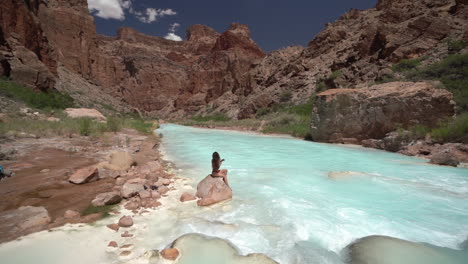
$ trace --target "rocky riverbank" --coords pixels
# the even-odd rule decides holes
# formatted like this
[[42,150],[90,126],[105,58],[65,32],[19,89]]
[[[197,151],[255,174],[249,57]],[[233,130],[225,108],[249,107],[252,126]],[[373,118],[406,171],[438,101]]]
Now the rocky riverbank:
[[110,206],[119,203],[122,198],[129,200],[127,207],[137,208],[142,207],[156,207],[160,205],[156,200],[171,188],[173,175],[166,173],[158,149],[159,139],[152,135],[145,135],[129,128],[116,133],[107,133],[98,139],[82,136],[42,138],[28,137],[11,137],[2,143],[2,149],[10,149],[16,155],[10,160],[2,163],[5,167],[15,171],[15,176],[3,180],[0,184],[0,192],[3,198],[0,202],[1,234],[0,241],[4,242],[32,232],[47,229],[69,223],[88,223],[101,218],[111,211]]

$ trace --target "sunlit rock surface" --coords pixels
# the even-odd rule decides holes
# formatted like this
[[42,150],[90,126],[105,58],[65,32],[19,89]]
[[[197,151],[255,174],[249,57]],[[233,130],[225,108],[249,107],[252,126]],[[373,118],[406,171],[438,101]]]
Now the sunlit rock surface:
[[429,244],[417,243],[391,237],[383,236],[368,236],[354,242],[344,249],[344,253],[347,254],[348,262],[352,264],[406,264],[460,264],[465,263],[468,259],[468,250],[460,251],[447,248],[433,246]]
[[172,247],[177,248],[181,253],[180,259],[176,262],[179,264],[194,264],[198,263],[211,264],[217,264],[221,263],[228,264],[251,264],[255,263],[260,264],[275,264],[276,262],[263,254],[249,254],[245,256],[240,255],[235,247],[227,241],[219,238],[213,238],[198,234],[189,234],[181,237],[174,241]]

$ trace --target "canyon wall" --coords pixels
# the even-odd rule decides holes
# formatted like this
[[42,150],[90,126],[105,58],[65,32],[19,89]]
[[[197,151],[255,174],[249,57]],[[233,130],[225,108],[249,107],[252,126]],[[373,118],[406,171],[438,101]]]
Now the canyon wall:
[[289,103],[305,103],[312,94],[319,92],[318,84],[322,83],[329,88],[354,88],[365,87],[391,74],[390,66],[402,59],[429,56],[430,62],[448,54],[447,39],[468,41],[468,13],[465,0],[423,0],[419,1],[401,0],[379,0],[375,8],[367,10],[351,10],[334,22],[329,24],[305,47],[290,47],[266,54],[252,40],[247,26],[235,22],[222,34],[206,26],[196,24],[188,29],[186,40],[178,42],[142,34],[131,28],[120,28],[115,37],[97,35],[93,17],[89,13],[86,0],[2,0],[0,4],[0,75],[40,90],[56,89],[68,92],[80,102],[88,102],[89,106],[107,105],[120,110],[125,109],[163,118],[177,118],[220,111],[233,118],[246,118],[254,116],[258,109],[268,107],[280,102],[281,96],[285,93],[291,94]]
[[[248,73],[252,63],[263,58],[265,54],[250,37],[248,26],[237,23],[232,23],[228,30],[220,34],[207,26],[195,25],[187,29],[187,40],[178,42],[142,34],[131,28],[120,28],[115,38],[96,34],[94,19],[89,13],[86,0],[32,0],[28,1],[16,0],[6,0],[1,3],[0,19],[1,23],[0,40],[1,74],[25,85],[44,90],[55,88],[69,92],[75,97],[79,97],[68,82],[80,84],[86,82],[100,91],[117,99],[118,103],[124,104],[141,112],[155,116],[176,118],[195,114],[212,102],[214,108],[222,108],[232,116],[236,116],[238,111],[235,107],[239,97],[247,96],[251,91],[250,79]],[[83,94],[82,87],[75,87],[77,94]],[[111,105],[115,107],[116,102],[110,101]]]
[[427,56],[427,64],[442,58],[449,54],[448,41],[460,40],[468,42],[468,15],[467,0],[379,0],[375,8],[364,10],[352,9],[334,22],[326,24],[325,29],[315,36],[306,48],[291,47],[271,53],[250,71],[253,81],[253,92],[245,102],[241,111],[242,117],[253,116],[258,108],[267,107],[279,102],[281,94],[287,91],[292,92],[292,102],[304,104],[313,93],[321,91],[317,87],[319,83],[329,88],[357,88],[366,87],[392,74],[391,65],[403,59],[409,59]]

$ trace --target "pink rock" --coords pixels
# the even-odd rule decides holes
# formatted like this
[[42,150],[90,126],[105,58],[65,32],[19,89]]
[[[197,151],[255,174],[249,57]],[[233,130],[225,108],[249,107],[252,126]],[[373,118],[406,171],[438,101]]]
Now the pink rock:
[[131,216],[124,216],[119,220],[118,225],[121,227],[127,228],[132,226],[133,225],[133,221]]
[[196,203],[200,206],[205,206],[217,203],[232,198],[232,191],[230,187],[226,185],[221,177],[212,177],[209,175],[203,179],[197,186],[197,190],[196,197],[202,198]]
[[120,236],[123,237],[127,237],[125,238],[132,237],[133,237],[133,234],[132,234],[127,231],[126,231]]
[[126,180],[127,179],[123,178],[120,177],[116,179],[115,184],[119,186],[123,185],[126,181]]
[[118,246],[117,242],[115,241],[110,241],[108,245],[108,247],[112,247],[117,248]]
[[70,182],[76,184],[82,184],[90,182],[98,179],[98,168],[94,166],[89,166],[91,167],[87,167],[79,169],[72,175],[69,179]]
[[118,231],[120,227],[118,224],[111,224],[107,225],[108,228],[114,230],[114,231]]
[[76,211],[72,210],[67,210],[64,215],[64,218],[69,219],[75,218],[79,218],[80,217],[80,213]]
[[162,195],[168,192],[169,190],[169,188],[165,186],[162,186],[158,188],[158,192]]
[[107,119],[104,115],[97,110],[96,109],[80,108],[69,108],[65,109],[65,112],[69,117],[74,118],[81,118],[86,117],[94,119],[105,122]]
[[151,193],[151,197],[154,199],[158,199],[162,196],[161,195],[157,190],[152,190]]
[[180,198],[180,201],[183,202],[194,200],[196,200],[196,197],[193,195],[186,192],[182,194]]
[[179,255],[179,251],[175,248],[169,248],[161,251],[161,256],[166,259],[171,260],[176,260]]

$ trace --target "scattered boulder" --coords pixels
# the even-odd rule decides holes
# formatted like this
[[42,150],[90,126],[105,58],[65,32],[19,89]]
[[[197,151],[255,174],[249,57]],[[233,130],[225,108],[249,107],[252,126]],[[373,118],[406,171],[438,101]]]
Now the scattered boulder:
[[111,229],[115,231],[118,231],[120,227],[119,225],[114,223],[114,224],[105,225],[110,229]]
[[99,168],[99,177],[100,179],[111,178],[116,179],[120,177],[121,175],[121,171],[117,171],[105,169],[103,168]]
[[124,216],[119,220],[118,225],[121,227],[127,228],[132,226],[133,225],[133,221],[131,216]]
[[151,193],[148,191],[147,190],[142,190],[144,191],[140,191],[138,194],[142,200],[143,199],[149,198],[151,197]]
[[116,179],[115,184],[119,186],[123,185],[126,181],[126,179],[122,178],[120,178],[120,177]]
[[158,192],[162,195],[166,194],[169,190],[169,188],[165,186],[162,186],[158,188]]
[[162,196],[161,195],[157,190],[152,190],[151,193],[151,197],[154,199],[158,199]]
[[132,252],[128,250],[124,250],[126,251],[122,251],[120,254],[120,256],[129,256]]
[[17,209],[5,211],[0,213],[0,242],[4,242],[7,238],[14,237],[27,234],[45,229],[51,221],[50,217],[47,210],[43,207],[23,206]]
[[189,193],[185,192],[181,195],[180,200],[182,202],[190,201],[192,200],[196,200],[196,197],[193,195]]
[[121,233],[121,237],[130,238],[128,237],[133,237],[133,234],[132,234],[127,231],[125,231],[122,235]]
[[136,165],[136,163],[130,153],[123,151],[115,151],[110,154],[108,158],[108,161],[106,162],[101,163],[101,167],[106,169],[118,171],[123,171],[127,170],[131,168],[131,166]]
[[175,248],[167,248],[169,249],[165,249],[160,252],[162,257],[169,260],[176,260],[179,255],[179,251]]
[[203,179],[197,186],[197,190],[196,197],[202,198],[196,203],[200,206],[206,206],[214,204],[232,198],[232,191],[230,187],[226,185],[221,177],[212,177],[209,175]]
[[100,206],[111,205],[119,203],[122,199],[118,192],[107,192],[106,193],[102,193],[97,195],[93,201],[91,202],[93,206]]
[[139,201],[131,201],[127,202],[124,206],[125,209],[130,210],[135,210],[139,208],[140,208],[141,204]]
[[79,218],[81,216],[79,212],[72,210],[67,210],[64,214],[64,218],[68,219]]
[[121,249],[125,249],[130,248],[134,246],[133,244],[126,244],[120,247]]
[[441,152],[434,155],[430,158],[430,163],[440,165],[450,166],[457,167],[460,163],[451,153],[447,152]]
[[74,118],[89,118],[94,119],[98,121],[106,122],[107,118],[101,113],[97,110],[96,109],[82,108],[69,108],[65,109],[65,112],[69,117]]
[[110,241],[108,245],[108,247],[112,247],[117,248],[118,246],[117,242],[115,241]]
[[130,183],[126,182],[122,187],[121,192],[121,196],[124,198],[128,198],[132,197],[136,195],[141,191],[145,191],[144,186],[143,184],[135,183]]
[[82,184],[90,182],[98,179],[99,172],[97,167],[93,166],[89,166],[91,167],[87,167],[79,169],[69,178],[69,182],[76,184]]
[[161,203],[160,202],[149,198],[150,199],[146,199],[142,200],[142,207],[147,208],[155,208],[161,206]]

